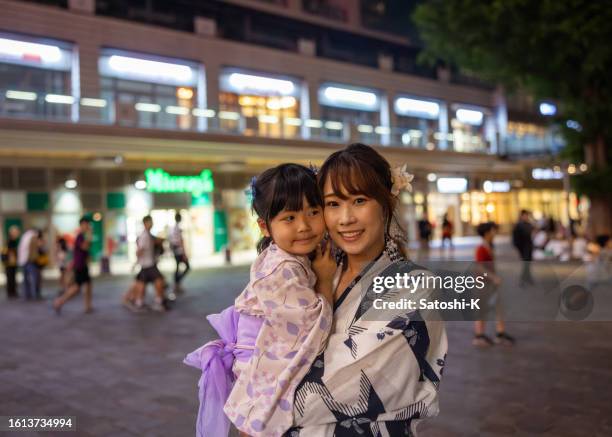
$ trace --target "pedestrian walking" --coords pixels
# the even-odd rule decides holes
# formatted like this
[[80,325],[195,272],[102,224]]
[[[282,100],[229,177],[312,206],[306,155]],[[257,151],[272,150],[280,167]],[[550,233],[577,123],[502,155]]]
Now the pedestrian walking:
[[473,345],[480,347],[488,347],[495,343],[510,346],[514,345],[515,339],[506,333],[501,300],[501,295],[496,291],[501,284],[501,278],[496,272],[494,258],[493,242],[498,226],[493,222],[480,223],[476,230],[481,239],[481,244],[476,248],[475,255],[475,260],[478,264],[477,267],[481,274],[486,274],[488,288],[493,292],[487,297],[487,301],[493,301],[495,306],[496,322],[496,338],[493,340],[485,334],[486,322],[483,320],[478,320],[474,322],[474,334]]
[[147,283],[153,283],[155,288],[155,294],[154,303],[152,309],[161,313],[166,310],[164,293],[165,285],[165,280],[157,266],[158,257],[163,253],[163,239],[154,236],[151,232],[153,225],[153,220],[151,216],[147,215],[142,220],[144,228],[142,232],[137,238],[136,244],[137,246],[137,263],[141,268],[135,279],[135,281],[127,295],[124,299],[124,302],[129,301],[131,296],[136,310],[142,310],[144,307],[144,302],[146,287]]
[[69,300],[78,294],[84,285],[85,291],[85,313],[90,313],[93,311],[92,302],[92,282],[89,270],[90,253],[92,238],[92,233],[91,224],[89,218],[84,217],[79,220],[79,232],[74,243],[72,267],[74,274],[74,283],[68,287],[66,291],[54,301],[54,308],[57,314],[60,314],[63,305]]
[[533,285],[534,281],[531,274],[531,264],[534,247],[533,240],[533,234],[534,228],[530,220],[530,213],[526,210],[521,210],[517,224],[513,227],[512,238],[513,244],[517,250],[522,261],[522,270],[520,278],[520,286]]
[[9,228],[7,244],[2,250],[2,254],[1,258],[4,266],[6,278],[6,290],[8,299],[14,299],[18,297],[16,276],[18,265],[18,245],[20,233],[20,228],[14,225]]
[[182,218],[181,214],[177,212],[175,216],[175,225],[171,230],[169,239],[170,247],[174,256],[176,264],[176,268],[174,276],[174,289],[171,295],[173,297],[183,292],[182,281],[190,269],[189,261],[186,252],[181,226]]
[[35,241],[34,239],[36,245],[35,249],[35,262],[34,260],[35,268],[35,294],[36,300],[42,300],[42,272],[44,268],[48,266],[49,262],[49,258],[48,251],[44,237],[44,234],[42,230],[38,230],[38,232]]
[[418,259],[426,259],[429,252],[429,246],[432,233],[433,227],[427,217],[427,214],[424,212],[420,220],[417,222],[419,239],[419,246]]
[[441,251],[445,248],[447,241],[449,247],[452,251],[454,247],[453,244],[452,238],[454,230],[454,225],[449,217],[449,213],[447,212],[443,215],[442,226],[442,230]]
[[24,233],[19,241],[17,252],[18,256],[18,264],[21,268],[23,273],[23,287],[25,300],[34,300],[37,296],[40,285],[39,274],[39,268],[36,262],[39,256],[39,248],[40,244],[39,237],[39,230],[33,228],[28,230]]
[[63,237],[57,237],[54,254],[55,264],[58,268],[60,272],[59,285],[60,287],[58,295],[61,295],[71,283],[70,278],[72,276],[72,272],[69,268],[71,261],[71,254],[66,239]]

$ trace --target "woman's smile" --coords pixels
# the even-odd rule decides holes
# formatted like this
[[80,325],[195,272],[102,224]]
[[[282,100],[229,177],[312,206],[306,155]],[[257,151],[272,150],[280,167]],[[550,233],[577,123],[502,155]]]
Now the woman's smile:
[[338,233],[344,241],[349,242],[353,242],[359,239],[362,235],[364,231],[362,230],[353,230],[349,231],[338,231]]

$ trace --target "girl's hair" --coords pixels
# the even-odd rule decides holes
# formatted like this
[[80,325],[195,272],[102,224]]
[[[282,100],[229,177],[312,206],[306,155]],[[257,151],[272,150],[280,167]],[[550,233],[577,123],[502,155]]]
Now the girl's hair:
[[406,256],[405,247],[405,232],[402,228],[395,214],[398,199],[391,192],[393,184],[390,165],[387,160],[371,147],[360,143],[354,143],[341,150],[334,153],[327,158],[320,170],[318,176],[319,187],[322,193],[325,184],[329,177],[334,195],[344,200],[347,194],[353,195],[362,194],[377,201],[382,206],[385,222],[385,234],[395,241],[402,255]]
[[[311,207],[322,207],[323,203],[314,172],[310,169],[302,165],[289,163],[280,165],[265,171],[255,179],[251,186],[252,202],[252,207],[258,217],[264,221],[268,227],[272,219],[284,210],[293,211],[302,210],[304,197]],[[272,242],[272,237],[264,237],[258,242],[257,249],[259,254]]]

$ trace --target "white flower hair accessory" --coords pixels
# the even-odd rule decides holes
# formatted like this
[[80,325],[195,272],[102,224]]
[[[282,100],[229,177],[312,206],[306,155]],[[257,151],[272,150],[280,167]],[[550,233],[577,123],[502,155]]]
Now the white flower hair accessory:
[[391,192],[393,196],[398,196],[401,191],[404,190],[412,191],[412,187],[410,183],[415,176],[407,172],[407,164],[403,164],[405,165],[396,167],[391,170],[392,184]]

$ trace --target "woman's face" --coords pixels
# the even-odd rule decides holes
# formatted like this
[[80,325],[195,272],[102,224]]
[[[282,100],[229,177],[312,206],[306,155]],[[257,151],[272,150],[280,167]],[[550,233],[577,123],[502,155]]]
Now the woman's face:
[[329,234],[336,245],[350,257],[358,257],[365,260],[373,259],[384,249],[384,235],[385,221],[382,207],[376,200],[361,194],[350,195],[343,188],[342,193],[346,195],[344,200],[334,194],[331,182],[329,178],[325,182],[323,191],[324,201],[324,218]]

